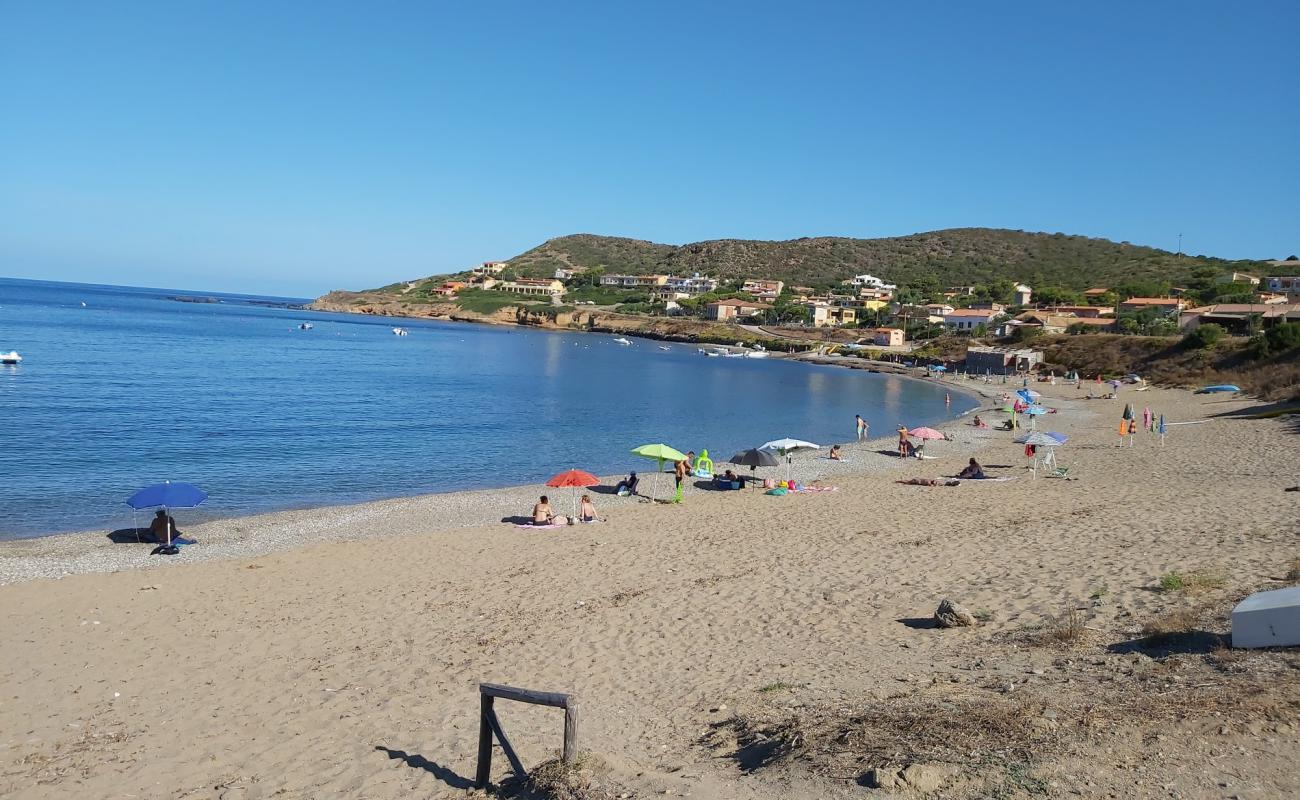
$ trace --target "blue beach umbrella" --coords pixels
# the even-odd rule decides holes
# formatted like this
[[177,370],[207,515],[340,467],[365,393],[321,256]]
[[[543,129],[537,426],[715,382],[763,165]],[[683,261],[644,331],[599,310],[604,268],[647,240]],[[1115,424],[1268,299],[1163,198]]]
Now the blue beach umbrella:
[[[141,489],[125,501],[133,510],[133,526],[138,530],[134,517],[134,512],[143,509],[160,507],[166,510],[172,508],[193,508],[203,503],[209,497],[205,491],[189,483],[165,481]],[[171,525],[167,524],[167,542],[153,552],[173,556],[177,551],[171,543]]]
[[189,483],[165,481],[141,489],[131,496],[125,503],[136,510],[159,507],[174,508],[190,508],[198,506],[209,497],[205,491]]
[[1068,436],[1065,434],[1057,432],[1044,432],[1044,435],[1052,438],[1063,444],[1068,441]]

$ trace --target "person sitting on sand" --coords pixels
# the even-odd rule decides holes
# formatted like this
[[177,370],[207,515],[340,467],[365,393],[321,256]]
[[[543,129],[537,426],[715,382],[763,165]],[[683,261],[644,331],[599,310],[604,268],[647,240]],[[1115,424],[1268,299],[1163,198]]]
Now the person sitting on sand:
[[637,485],[639,481],[636,471],[632,471],[628,478],[618,483],[616,487],[616,494],[621,496],[625,495],[636,495]]
[[165,510],[159,508],[147,531],[149,537],[154,541],[165,544],[169,539],[175,539],[180,536],[180,532],[173,517],[167,514]]
[[555,516],[549,504],[549,500],[547,496],[543,495],[540,500],[534,507],[532,514],[532,524],[540,526],[549,526],[555,522]]
[[594,522],[598,519],[595,507],[589,495],[585,494],[581,497],[580,503],[579,520],[585,523]]
[[830,460],[842,460],[841,455],[841,450],[839,445],[833,445],[831,448],[828,456]]
[[975,415],[973,421],[973,425],[977,428],[983,429],[987,429],[987,424],[981,419],[979,415]]
[[962,479],[984,479],[985,475],[981,466],[973,456],[966,467],[958,473],[957,478]]

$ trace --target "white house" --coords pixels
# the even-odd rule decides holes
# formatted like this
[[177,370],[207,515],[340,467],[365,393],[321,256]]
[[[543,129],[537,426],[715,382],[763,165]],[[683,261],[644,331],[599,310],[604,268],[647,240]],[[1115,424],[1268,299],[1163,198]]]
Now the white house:
[[1022,284],[1017,284],[1014,289],[1014,300],[1013,305],[1024,306],[1031,304],[1032,290],[1028,285]]
[[860,274],[845,282],[859,288],[866,288],[891,291],[897,289],[896,285],[886,283],[882,279],[866,274]]
[[670,290],[690,296],[707,293],[715,290],[719,284],[718,280],[697,273],[689,277],[668,277],[665,286]]
[[969,333],[981,325],[988,326],[991,321],[1000,316],[1002,312],[998,311],[966,308],[953,310],[951,313],[943,315],[943,324],[950,330]]

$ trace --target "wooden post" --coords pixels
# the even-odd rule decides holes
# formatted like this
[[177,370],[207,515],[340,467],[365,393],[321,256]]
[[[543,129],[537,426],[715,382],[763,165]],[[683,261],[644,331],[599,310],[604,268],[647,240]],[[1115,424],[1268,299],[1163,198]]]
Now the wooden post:
[[492,752],[492,734],[490,718],[493,713],[494,696],[482,692],[480,699],[480,726],[477,770],[475,784],[476,788],[483,789],[487,787],[490,779]]
[[562,762],[571,765],[576,761],[578,751],[577,747],[578,711],[576,699],[570,697],[564,707],[565,713]]
[[504,752],[518,778],[527,778],[526,772],[504,732],[494,709],[494,699],[499,698],[532,704],[561,708],[565,711],[563,747],[561,759],[564,764],[574,764],[578,754],[577,740],[578,712],[576,697],[562,693],[542,692],[497,684],[480,683],[480,722],[478,760],[475,783],[475,787],[482,789],[489,786],[493,743],[493,736],[500,742]]

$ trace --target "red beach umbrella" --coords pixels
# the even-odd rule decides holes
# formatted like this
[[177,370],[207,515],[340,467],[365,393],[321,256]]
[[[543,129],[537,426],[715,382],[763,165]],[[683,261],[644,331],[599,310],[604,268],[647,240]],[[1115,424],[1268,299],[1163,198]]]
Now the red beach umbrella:
[[575,519],[577,516],[577,508],[576,489],[599,485],[601,480],[590,473],[572,468],[571,470],[555,475],[546,482],[547,487],[563,488],[567,487],[572,489],[572,497]]

